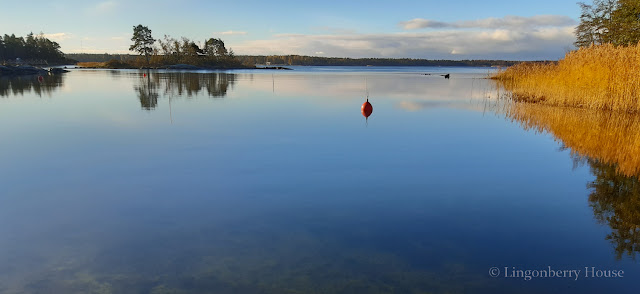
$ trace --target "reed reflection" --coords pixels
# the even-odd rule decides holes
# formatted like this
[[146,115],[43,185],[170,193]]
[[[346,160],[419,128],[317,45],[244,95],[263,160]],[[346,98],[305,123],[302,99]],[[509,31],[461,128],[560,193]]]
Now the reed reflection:
[[42,96],[43,94],[50,95],[57,89],[62,86],[64,79],[64,75],[58,74],[54,75],[41,75],[43,76],[34,75],[10,77],[0,77],[0,96],[5,97],[23,95],[32,91],[39,96]]
[[159,96],[170,97],[185,97],[190,98],[201,95],[201,93],[213,98],[223,98],[233,86],[236,80],[235,74],[219,73],[195,73],[173,72],[165,72],[161,73],[155,72],[143,73],[134,88],[136,92],[142,108],[148,110],[152,110],[156,108]]
[[615,165],[618,172],[626,176],[635,176],[640,175],[640,127],[640,116],[631,114],[556,107],[550,107],[521,103],[514,103],[506,105],[506,114],[511,120],[519,122],[526,129],[532,129],[542,132],[547,132],[551,134],[569,148],[573,154],[590,157],[606,164]]
[[640,116],[631,114],[545,106],[525,103],[507,103],[504,108],[507,117],[519,123],[523,128],[549,133],[564,144],[564,148],[569,149],[576,164],[588,164],[595,179],[586,185],[590,189],[589,204],[598,222],[609,226],[612,231],[606,238],[614,245],[617,260],[626,255],[634,259],[640,251],[640,179]]

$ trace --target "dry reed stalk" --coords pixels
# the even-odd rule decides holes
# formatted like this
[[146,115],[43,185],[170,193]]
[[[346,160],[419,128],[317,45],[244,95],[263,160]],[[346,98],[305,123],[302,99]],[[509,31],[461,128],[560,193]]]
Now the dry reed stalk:
[[513,93],[516,100],[540,103],[550,105],[612,110],[630,112],[640,112],[640,45],[625,47],[616,47],[609,44],[583,48],[567,53],[565,58],[555,63],[524,63],[513,66],[496,74],[492,78],[498,80],[505,88]]

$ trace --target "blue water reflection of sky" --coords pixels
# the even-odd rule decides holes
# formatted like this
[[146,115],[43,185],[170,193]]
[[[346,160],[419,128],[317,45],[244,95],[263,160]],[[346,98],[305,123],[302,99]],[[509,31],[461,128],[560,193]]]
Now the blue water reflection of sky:
[[[153,72],[146,82],[139,72],[79,71],[70,72],[50,96],[29,94],[0,97],[0,179],[0,278],[0,292],[82,292],[86,290],[160,292],[166,290],[265,293],[316,289],[319,293],[431,291],[460,293],[499,292],[597,293],[608,289],[630,294],[638,267],[628,257],[617,262],[606,239],[607,228],[596,223],[588,203],[586,183],[594,178],[586,167],[573,168],[573,160],[550,135],[525,131],[496,112],[494,87],[479,70],[458,73],[450,79],[399,70],[395,72],[235,72],[225,97],[210,97],[205,89],[191,96],[177,94],[176,85],[165,84],[172,74]],[[574,269],[589,266],[627,271],[624,279],[534,279],[489,278],[488,269],[498,267]],[[142,109],[134,87],[150,81],[160,83],[158,103],[152,110]],[[367,92],[375,110],[367,123],[359,111]]]

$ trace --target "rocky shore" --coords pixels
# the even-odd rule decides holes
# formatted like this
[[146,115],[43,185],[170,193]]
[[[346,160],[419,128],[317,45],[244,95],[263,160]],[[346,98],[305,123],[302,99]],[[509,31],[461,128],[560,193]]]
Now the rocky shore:
[[31,75],[35,75],[58,74],[68,72],[68,71],[62,68],[54,68],[46,69],[32,66],[28,65],[12,66],[8,65],[0,65],[0,76],[10,76]]

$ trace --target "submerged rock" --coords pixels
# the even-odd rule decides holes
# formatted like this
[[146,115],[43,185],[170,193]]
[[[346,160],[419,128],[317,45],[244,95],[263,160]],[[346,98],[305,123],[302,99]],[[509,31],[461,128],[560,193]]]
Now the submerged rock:
[[9,75],[9,74],[14,72],[14,71],[11,67],[3,66],[5,65],[0,65],[0,76],[5,75]]
[[69,71],[62,68],[50,68],[49,71],[50,74],[59,74],[69,72]]
[[32,74],[45,74],[48,72],[47,71],[41,68],[36,67],[28,65],[24,65],[22,66],[18,66],[17,69],[17,74],[29,75]]

